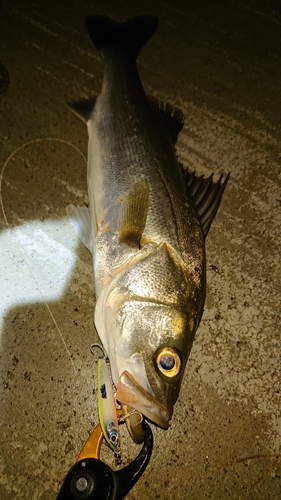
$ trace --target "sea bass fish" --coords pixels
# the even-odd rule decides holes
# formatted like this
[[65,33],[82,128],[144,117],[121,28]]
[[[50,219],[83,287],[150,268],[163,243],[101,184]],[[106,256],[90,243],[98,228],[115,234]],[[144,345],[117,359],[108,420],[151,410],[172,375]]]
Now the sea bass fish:
[[212,178],[197,177],[179,164],[175,151],[175,143],[183,125],[182,113],[171,106],[146,97],[138,72],[136,61],[141,49],[155,31],[158,21],[156,17],[142,16],[120,23],[103,16],[90,16],[86,21],[87,30],[104,63],[104,74],[100,93],[96,99],[71,104],[71,108],[87,125],[89,138],[87,179],[89,200],[89,208],[68,206],[67,210],[82,240],[92,253],[96,296],[95,323],[98,334],[110,361],[113,381],[117,389],[116,397],[120,403],[136,410],[163,429],[168,427],[179,392],[186,364],[203,311],[206,287],[205,270],[205,239],[219,205],[229,177],[221,178],[215,183]]

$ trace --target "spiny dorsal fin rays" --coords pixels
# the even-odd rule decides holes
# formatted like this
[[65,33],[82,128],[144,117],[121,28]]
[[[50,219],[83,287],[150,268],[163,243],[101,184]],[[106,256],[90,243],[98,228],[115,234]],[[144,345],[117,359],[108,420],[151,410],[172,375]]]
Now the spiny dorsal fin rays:
[[208,202],[206,196],[206,202],[201,206],[199,210],[200,214],[200,218],[204,234],[206,236],[219,207],[222,197],[224,191],[229,178],[229,173],[222,183],[223,176],[220,176],[219,180],[215,184],[215,188],[210,192],[208,198]]
[[175,107],[168,103],[158,100],[153,97],[149,97],[149,102],[153,111],[157,114],[161,121],[173,144],[175,144],[177,140],[178,136],[181,131],[183,127],[184,122],[184,118],[183,114],[179,108]]
[[229,177],[229,173],[222,183],[223,175],[220,176],[217,182],[213,182],[213,173],[207,179],[202,175],[197,177],[194,171],[190,173],[188,170],[184,170],[184,176],[188,193],[191,197],[198,216],[200,220],[204,236],[206,237],[210,228],[212,222],[216,214],[220,204],[224,190],[225,190]]
[[119,243],[127,244],[128,246],[133,247],[140,248],[140,242],[145,226],[147,217],[149,202],[149,183],[144,180],[135,184],[128,194],[121,196],[120,203],[122,203],[121,214],[119,226]]

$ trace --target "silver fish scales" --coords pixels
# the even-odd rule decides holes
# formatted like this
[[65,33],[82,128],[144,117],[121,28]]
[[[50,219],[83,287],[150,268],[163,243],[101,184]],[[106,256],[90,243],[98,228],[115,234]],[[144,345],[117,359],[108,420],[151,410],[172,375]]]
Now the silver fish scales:
[[104,60],[104,73],[101,92],[94,100],[72,103],[70,107],[87,125],[89,138],[88,155],[88,178],[89,208],[69,206],[67,210],[84,242],[92,253],[96,294],[95,325],[110,361],[113,380],[117,388],[117,399],[127,407],[135,409],[162,428],[167,428],[178,396],[185,367],[203,311],[206,287],[205,270],[205,238],[219,206],[229,176],[214,183],[212,176],[206,179],[183,169],[176,158],[175,143],[184,121],[181,112],[166,104],[156,102],[146,96],[138,72],[136,62],[139,51],[156,29],[157,19],[151,16],[141,16],[120,24],[102,16],[93,16],[86,19],[87,31]]

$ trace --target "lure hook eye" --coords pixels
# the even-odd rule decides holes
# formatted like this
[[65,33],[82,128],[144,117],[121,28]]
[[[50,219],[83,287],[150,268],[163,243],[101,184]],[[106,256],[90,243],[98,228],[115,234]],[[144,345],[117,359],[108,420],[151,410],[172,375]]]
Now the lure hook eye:
[[156,363],[158,370],[168,378],[172,378],[176,376],[180,372],[182,364],[180,357],[178,353],[174,348],[168,347],[163,347],[158,353],[156,357]]

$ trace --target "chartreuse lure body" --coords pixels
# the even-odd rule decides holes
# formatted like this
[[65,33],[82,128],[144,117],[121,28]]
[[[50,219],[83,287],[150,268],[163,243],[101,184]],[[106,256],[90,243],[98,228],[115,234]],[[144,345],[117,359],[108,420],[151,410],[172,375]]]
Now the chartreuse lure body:
[[106,360],[103,358],[98,360],[98,411],[100,424],[105,438],[109,446],[112,448],[116,455],[120,455],[120,437],[115,397],[114,398],[113,386]]

